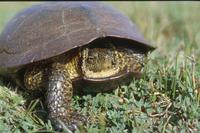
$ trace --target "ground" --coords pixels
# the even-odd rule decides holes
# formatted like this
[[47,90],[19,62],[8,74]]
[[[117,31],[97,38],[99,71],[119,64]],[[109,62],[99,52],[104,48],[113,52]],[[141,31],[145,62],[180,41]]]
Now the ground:
[[[87,95],[81,96],[75,95],[73,98],[74,108],[85,115],[89,115],[93,123],[85,127],[88,133],[105,132],[117,132],[121,133],[132,132],[132,133],[139,132],[198,132],[200,131],[200,80],[200,32],[200,17],[198,13],[200,8],[200,3],[196,2],[104,2],[114,6],[130,17],[134,23],[138,26],[141,32],[150,43],[157,48],[154,52],[149,55],[147,64],[143,70],[143,74],[140,80],[133,80],[129,85],[120,87],[110,93],[99,94],[95,96]],[[43,131],[54,132],[50,122],[43,121],[42,117],[38,117],[35,113],[45,117],[46,113],[44,110],[36,110],[37,106],[42,106],[40,99],[33,100],[25,109],[24,105],[26,94],[17,87],[10,87],[10,85],[4,85],[0,82],[0,132],[12,132],[16,133],[21,132],[41,132]],[[22,9],[38,2],[1,2],[0,7],[0,32],[10,18]],[[81,130],[75,132],[83,132],[82,128]]]

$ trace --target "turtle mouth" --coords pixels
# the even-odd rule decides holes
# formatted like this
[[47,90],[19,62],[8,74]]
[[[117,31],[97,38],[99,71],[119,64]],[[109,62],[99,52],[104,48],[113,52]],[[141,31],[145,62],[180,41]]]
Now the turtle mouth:
[[87,77],[83,78],[86,80],[93,81],[105,81],[117,79],[123,77],[129,73],[126,72],[120,72],[120,73],[113,75],[105,77]]
[[95,72],[87,70],[85,73],[85,77],[88,79],[95,79],[93,80],[98,79],[103,79],[107,78],[105,79],[109,78],[107,79],[111,78],[118,77],[122,74],[119,74],[120,71],[119,68],[114,68],[116,69],[109,69],[97,72]]
[[121,71],[114,75],[113,75],[106,77],[84,77],[83,79],[87,81],[101,82],[105,81],[108,82],[106,81],[111,81],[119,79],[125,77],[129,75],[130,76],[131,75],[136,78],[139,78],[141,74],[140,72],[127,71],[125,70],[123,71]]

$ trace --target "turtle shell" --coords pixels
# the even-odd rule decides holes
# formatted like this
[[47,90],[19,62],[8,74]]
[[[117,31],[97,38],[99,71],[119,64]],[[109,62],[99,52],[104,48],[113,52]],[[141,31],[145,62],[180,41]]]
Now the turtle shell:
[[154,49],[144,38],[139,31],[135,24],[134,24],[124,15],[110,6],[103,4],[99,2],[51,2],[49,3],[44,3],[32,6],[24,10],[19,13],[12,19],[8,23],[0,36],[0,68],[12,68],[21,66],[53,57],[64,53],[76,48],[84,46],[100,38],[109,38],[129,41],[129,44],[133,46],[140,46],[144,53]]

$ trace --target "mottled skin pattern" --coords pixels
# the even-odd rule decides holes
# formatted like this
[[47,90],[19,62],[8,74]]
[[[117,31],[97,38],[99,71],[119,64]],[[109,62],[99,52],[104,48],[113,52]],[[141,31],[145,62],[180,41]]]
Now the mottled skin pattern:
[[[85,118],[74,111],[71,106],[71,100],[73,93],[73,87],[72,83],[75,78],[81,78],[79,77],[98,79],[108,77],[112,77],[123,71],[130,72],[140,72],[142,67],[145,55],[132,50],[128,48],[121,47],[110,44],[107,44],[106,47],[86,47],[79,50],[78,54],[77,54],[69,59],[62,58],[57,60],[50,64],[46,65],[36,65],[26,70],[24,78],[24,84],[27,89],[32,90],[38,90],[46,92],[46,100],[47,110],[49,114],[49,118],[53,124],[56,128],[61,129],[65,127],[65,126],[72,130],[76,129],[81,123],[87,121]],[[111,86],[110,89],[116,89]]]

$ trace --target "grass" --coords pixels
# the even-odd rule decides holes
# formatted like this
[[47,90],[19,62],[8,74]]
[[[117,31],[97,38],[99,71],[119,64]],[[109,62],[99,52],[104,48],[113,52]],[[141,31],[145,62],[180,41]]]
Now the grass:
[[[143,34],[157,49],[149,55],[147,64],[143,70],[143,74],[141,80],[133,80],[128,86],[121,86],[111,93],[100,93],[95,96],[87,95],[82,96],[76,95],[73,97],[74,108],[83,114],[89,116],[93,122],[85,127],[88,133],[100,132],[117,132],[121,133],[132,132],[182,132],[200,132],[200,108],[199,104],[200,96],[200,44],[200,17],[198,14],[200,6],[199,2],[105,2],[113,5],[131,18],[138,26]],[[46,121],[34,114],[45,114],[44,110],[35,110],[41,105],[39,99],[33,101],[25,108],[24,104],[25,102],[24,93],[19,90],[17,92],[1,83],[0,88],[0,132],[17,132],[54,132],[50,122]],[[9,19],[15,15],[18,11],[35,3],[33,2],[1,2],[0,7],[0,29],[1,31]],[[84,132],[81,130],[75,132]]]

